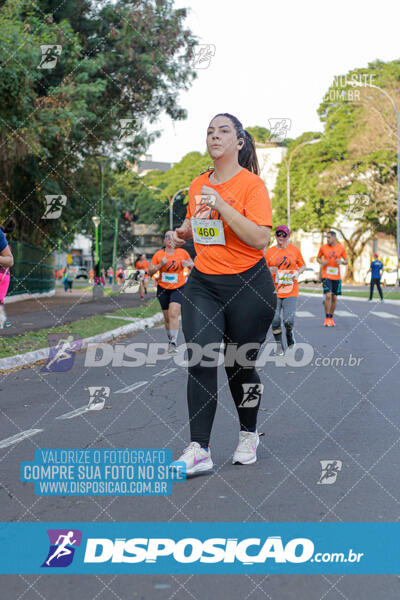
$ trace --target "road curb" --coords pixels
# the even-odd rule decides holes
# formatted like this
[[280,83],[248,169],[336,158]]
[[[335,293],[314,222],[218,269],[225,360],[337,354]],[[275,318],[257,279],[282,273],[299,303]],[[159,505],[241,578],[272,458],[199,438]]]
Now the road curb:
[[14,296],[7,296],[4,300],[4,304],[9,304],[21,301],[32,300],[30,299],[46,298],[50,297],[55,296],[55,289],[49,292],[37,293],[30,294],[28,293],[18,294]]
[[[126,335],[138,331],[148,329],[163,320],[163,313],[159,312],[151,317],[143,319],[138,319],[134,322],[117,328],[82,340],[81,350],[87,347],[89,343],[100,342],[107,342],[122,335]],[[51,348],[47,347],[38,350],[1,359],[0,360],[0,371],[7,371],[19,367],[30,365],[48,358]]]

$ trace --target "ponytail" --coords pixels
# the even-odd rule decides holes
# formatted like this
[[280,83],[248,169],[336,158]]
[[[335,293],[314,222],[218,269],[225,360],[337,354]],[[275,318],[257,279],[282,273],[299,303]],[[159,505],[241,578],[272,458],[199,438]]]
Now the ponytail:
[[241,166],[258,175],[260,174],[260,170],[256,152],[255,144],[252,136],[248,131],[244,129],[242,123],[234,116],[229,113],[220,113],[214,116],[225,116],[231,120],[235,128],[238,139],[243,138],[244,142],[242,147],[239,151],[238,157],[238,161]]
[[16,226],[16,224],[13,218],[11,218],[2,226],[0,226],[0,228],[3,232],[3,233],[7,235],[12,233],[14,230]]

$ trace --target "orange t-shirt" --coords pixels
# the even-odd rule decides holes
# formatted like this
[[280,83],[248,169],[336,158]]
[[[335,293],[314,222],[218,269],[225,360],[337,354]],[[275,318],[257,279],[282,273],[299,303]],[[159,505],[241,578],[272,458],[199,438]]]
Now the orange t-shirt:
[[322,274],[322,278],[325,278],[335,280],[341,280],[340,267],[336,262],[336,259],[341,258],[347,259],[347,254],[343,244],[337,243],[331,247],[328,243],[321,246],[318,254],[318,258],[322,258],[328,261],[327,265],[323,266]]
[[165,249],[158,250],[154,255],[151,261],[151,265],[156,265],[161,262],[164,255],[167,259],[167,262],[159,271],[158,285],[166,289],[175,289],[185,285],[184,268],[181,263],[182,260],[190,259],[190,255],[184,250],[178,247],[173,253],[169,254],[165,252]]
[[194,243],[196,254],[194,265],[200,271],[207,274],[231,274],[244,272],[256,264],[263,256],[263,250],[259,250],[248,245],[237,236],[216,210],[198,201],[194,196],[200,196],[204,184],[216,190],[221,197],[241,214],[258,225],[272,227],[272,216],[270,199],[264,181],[257,175],[244,168],[240,172],[224,183],[216,185],[209,182],[209,171],[194,179],[189,190],[189,201],[186,215],[187,219],[195,218],[208,220],[213,219],[221,221],[225,238],[225,245],[215,244]]
[[277,293],[278,298],[294,297],[298,297],[298,284],[297,280],[291,281],[290,274],[306,264],[299,249],[294,245],[289,243],[286,248],[279,248],[276,246],[271,247],[266,250],[265,257],[268,267],[278,267],[278,279],[275,271],[272,275]]
[[137,261],[136,262],[136,266],[135,264],[136,269],[141,270],[145,270],[146,274],[147,274],[149,268],[149,264],[148,260],[141,261],[139,260]]

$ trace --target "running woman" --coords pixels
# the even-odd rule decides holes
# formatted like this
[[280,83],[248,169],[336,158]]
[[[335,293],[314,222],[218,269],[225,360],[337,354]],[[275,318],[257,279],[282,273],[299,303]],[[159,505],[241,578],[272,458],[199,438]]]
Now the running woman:
[[378,291],[380,297],[382,303],[383,301],[383,295],[380,283],[382,274],[383,267],[383,263],[378,259],[378,254],[374,253],[374,260],[371,262],[369,271],[371,271],[370,292],[369,301],[372,302],[373,298],[374,288],[376,284]]
[[5,235],[5,233],[11,233],[14,229],[15,224],[11,221],[4,227],[0,227],[0,329],[4,328],[8,324],[4,307],[4,301],[9,287],[10,279],[10,269],[13,265],[14,261],[12,253]]
[[336,308],[337,300],[337,296],[341,294],[341,283],[340,264],[344,265],[348,264],[347,254],[344,246],[337,241],[337,237],[335,231],[329,231],[327,235],[327,243],[321,246],[318,254],[317,261],[323,266],[322,275],[322,281],[325,298],[324,304],[326,316],[324,322],[324,326],[329,327],[336,326],[333,317]]
[[135,268],[139,271],[138,275],[140,286],[140,293],[142,299],[146,293],[147,295],[147,283],[148,277],[149,263],[147,259],[145,254],[142,254],[136,262]]
[[294,245],[290,243],[290,229],[285,225],[281,225],[276,228],[275,233],[277,245],[266,250],[265,257],[268,266],[272,274],[278,297],[276,310],[272,324],[272,331],[277,345],[276,352],[279,355],[283,355],[281,312],[286,332],[286,341],[289,348],[295,344],[293,331],[297,300],[299,294],[298,289],[298,276],[303,272],[306,267],[305,262],[299,249]]
[[185,286],[184,267],[192,268],[193,262],[186,250],[179,248],[174,248],[171,243],[171,236],[172,232],[167,231],[164,238],[164,248],[157,251],[152,258],[148,272],[151,277],[158,271],[160,272],[157,288],[157,296],[163,312],[165,327],[169,341],[168,352],[172,353],[177,351],[177,340],[179,329],[179,317],[181,312],[182,294],[183,287]]
[[[256,450],[260,440],[257,431],[257,416],[263,388],[255,364],[260,347],[265,338],[276,309],[276,294],[272,278],[264,258],[264,248],[268,244],[272,222],[270,199],[265,184],[259,176],[259,168],[253,139],[236,117],[228,113],[215,115],[208,126],[206,139],[208,151],[215,166],[192,181],[189,191],[189,201],[185,221],[173,234],[173,244],[180,247],[187,238],[193,237],[196,253],[193,269],[185,286],[182,308],[182,324],[186,343],[202,348],[205,355],[210,344],[218,350],[224,341],[225,368],[231,393],[236,406],[240,424],[239,442],[231,460],[235,464],[250,464],[256,462]],[[198,360],[189,367],[187,392],[191,442],[178,460],[186,462],[186,473],[190,475],[211,470],[213,466],[209,445],[210,436],[217,406],[217,365],[207,365],[207,359]]]

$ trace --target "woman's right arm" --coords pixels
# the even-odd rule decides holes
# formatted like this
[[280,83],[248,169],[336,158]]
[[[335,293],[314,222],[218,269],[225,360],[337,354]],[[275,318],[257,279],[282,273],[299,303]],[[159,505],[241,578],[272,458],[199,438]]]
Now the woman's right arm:
[[186,218],[180,227],[174,230],[172,233],[171,241],[174,247],[179,247],[184,245],[186,239],[192,238],[193,234],[192,233],[192,229],[190,219]]

